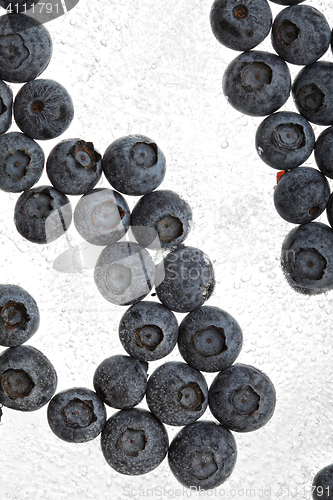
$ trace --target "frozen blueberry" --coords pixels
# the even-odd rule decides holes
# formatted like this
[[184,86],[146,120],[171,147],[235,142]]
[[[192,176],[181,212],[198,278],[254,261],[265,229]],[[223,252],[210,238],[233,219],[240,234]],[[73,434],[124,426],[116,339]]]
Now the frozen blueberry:
[[288,233],[282,245],[281,260],[282,269],[289,284],[298,292],[311,295],[324,292],[333,288],[333,232],[332,228],[325,224],[318,222],[312,222],[307,224],[302,224]]
[[222,83],[223,91],[228,100],[229,104],[242,113],[252,116],[263,116],[268,115],[278,110],[287,100],[290,94],[291,86],[291,79],[288,67],[284,60],[277,55],[261,51],[246,51],[232,60],[225,70]]
[[76,229],[85,240],[94,245],[109,245],[118,241],[125,235],[130,225],[131,215],[127,202],[121,194],[113,190],[105,188],[96,188],[88,192],[79,199],[74,211],[74,221]]
[[208,389],[206,381],[203,375],[197,370],[185,363],[181,362],[166,362],[158,367],[150,376],[148,380],[146,398],[148,406],[151,412],[164,423],[173,426],[181,426],[189,424],[195,421],[202,416],[206,409],[208,404]]
[[22,344],[32,337],[39,327],[40,317],[38,307],[35,301],[31,295],[19,286],[11,285],[0,285],[0,345],[8,347],[14,347]]
[[101,253],[95,266],[94,277],[97,288],[104,298],[110,302],[119,305],[130,305],[143,299],[150,291],[154,285],[155,277],[155,266],[151,257],[147,251],[136,243],[128,242],[117,242],[106,247]]
[[172,472],[180,483],[189,488],[194,488],[198,491],[212,489],[222,484],[229,477],[233,470],[236,462],[237,454],[236,442],[231,432],[223,426],[212,421],[202,420],[186,426],[178,433],[170,444],[168,455],[169,466]]
[[315,144],[314,154],[316,163],[318,167],[324,175],[332,179],[333,179],[333,126],[332,126],[322,131],[318,137]]
[[48,157],[46,165],[46,171],[49,179],[53,186],[59,191],[65,194],[72,195],[82,195],[94,188],[102,175],[101,156],[94,147],[93,143],[78,139],[65,139],[56,145],[51,151]]
[[143,398],[146,392],[147,384],[147,377],[148,363],[133,358],[129,356],[119,355],[114,355],[102,361],[95,371],[93,384],[97,395],[109,406],[120,409],[128,409],[137,405]]
[[231,315],[219,308],[210,306],[203,306],[189,313],[182,321],[179,327],[178,342],[179,351],[181,355],[188,364],[201,371],[209,372],[220,371],[225,369],[231,365],[239,355],[242,345],[243,339],[242,330],[236,321]]
[[308,65],[313,63],[323,56],[329,47],[331,38],[331,29],[324,15],[316,9],[307,5],[295,5],[284,9],[276,15],[272,28],[272,44],[278,55],[288,62],[298,65]]
[[169,248],[176,247],[185,240],[190,230],[192,219],[192,211],[188,203],[183,200],[177,193],[169,190],[159,190],[147,194],[140,199],[135,206],[132,212],[132,230],[135,238],[141,246],[147,247],[153,244],[156,239],[162,248]]
[[256,368],[245,364],[235,364],[222,371],[216,376],[211,385],[209,391],[209,406],[212,413],[217,420],[223,425],[231,430],[239,432],[248,432],[256,430],[262,427],[269,421],[273,414],[275,408],[276,398],[275,388],[268,376]]
[[32,186],[38,182],[43,172],[45,157],[42,149],[37,142],[22,133],[16,132],[10,132],[0,136],[0,189],[4,191],[15,193],[29,190]]
[[333,464],[329,464],[331,465],[326,466],[319,471],[315,476],[313,480],[312,487],[312,496],[313,500],[332,500],[333,496]]
[[11,126],[12,122],[13,100],[13,93],[10,88],[4,81],[0,80],[0,134],[4,134]]
[[151,361],[163,358],[171,352],[177,343],[178,333],[178,322],[173,312],[158,302],[146,301],[141,301],[131,306],[122,317],[119,324],[119,334],[120,340],[124,348],[132,357],[145,361]]
[[[156,287],[157,296],[163,305],[176,312],[189,312],[203,305],[206,300],[212,295],[215,285],[215,281],[213,267],[211,262],[206,254],[197,248],[182,245],[167,255],[160,265],[157,273],[157,277],[160,282]],[[163,280],[160,275],[164,275]]]
[[48,30],[40,23],[34,19],[23,14],[15,13],[0,16],[0,79],[10,82],[17,83],[23,83],[33,80],[39,76],[49,64],[52,54],[52,41]]
[[95,438],[101,433],[106,421],[106,410],[104,405],[100,398],[92,390],[81,387],[76,387],[70,389],[64,390],[56,394],[49,403],[47,411],[47,417],[50,428],[60,439],[70,442],[81,443],[89,441]]
[[62,134],[70,125],[74,116],[74,109],[72,100],[66,89],[56,81],[47,79],[38,79],[29,82],[21,87],[16,96],[14,103],[14,118],[17,125],[24,134],[34,139],[41,140],[46,140],[55,138]]
[[325,126],[333,124],[333,63],[318,61],[303,68],[296,77],[293,84],[292,91],[296,107],[301,114],[309,121],[316,124]]
[[52,364],[44,354],[35,348],[30,346],[23,346],[11,347],[0,353],[0,403],[9,408],[22,411],[34,411],[39,409],[47,403],[52,397],[56,389],[57,383],[57,374]]
[[166,165],[165,158],[162,152],[155,142],[143,135],[129,135],[118,139],[111,143],[107,148],[102,159],[102,166],[105,176],[114,189],[124,194],[133,195],[143,195],[151,192],[159,186],[163,180],[165,175]]
[[214,35],[220,43],[231,49],[241,51],[246,51],[254,48],[265,39],[270,30],[272,22],[272,13],[267,0],[242,0],[240,3],[239,0],[215,0],[211,8],[210,17],[211,28]]
[[255,142],[256,149],[261,159],[268,165],[273,168],[280,170],[288,170],[297,167],[305,162],[309,157],[314,149],[315,141],[315,137],[314,132],[310,124],[302,115],[292,112],[276,112],[263,120],[259,126],[256,133]]
[[72,212],[71,205],[66,195],[62,194],[53,187],[44,185],[36,187],[22,193],[17,201],[15,206],[14,221],[18,232],[25,238],[32,242],[42,244],[49,243],[55,240],[65,233],[69,227],[72,219]]
[[164,426],[156,417],[146,410],[140,409],[120,410],[107,420],[101,435],[101,446],[104,457],[108,464],[119,473],[130,475],[138,475],[147,473],[153,470],[162,462],[166,455],[168,450],[168,435]]
[[283,174],[275,188],[274,193],[274,204],[277,211],[282,218],[289,222],[296,224],[302,224],[307,223],[317,218],[325,209],[329,200],[330,192],[329,184],[326,178],[319,170],[308,167],[299,167]]

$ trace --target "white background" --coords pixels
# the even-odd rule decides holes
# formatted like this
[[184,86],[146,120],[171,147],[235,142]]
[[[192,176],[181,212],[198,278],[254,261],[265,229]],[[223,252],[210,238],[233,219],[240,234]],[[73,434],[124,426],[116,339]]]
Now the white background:
[[[255,130],[263,118],[251,118],[234,111],[223,96],[221,82],[226,65],[239,54],[221,46],[212,35],[209,22],[211,0],[80,0],[78,6],[66,15],[46,25],[52,35],[54,51],[50,65],[41,76],[57,80],[67,88],[74,101],[75,117],[71,127],[58,139],[40,143],[47,154],[60,139],[77,137],[92,142],[101,154],[115,138],[132,133],[145,134],[157,142],[167,158],[167,173],[161,188],[175,190],[189,202],[193,210],[194,224],[186,243],[204,250],[213,262],[216,275],[216,291],[206,304],[220,307],[234,316],[243,329],[244,345],[238,361],[256,366],[269,375],[276,387],[277,404],[274,416],[264,428],[247,434],[236,434],[238,458],[234,471],[226,483],[200,497],[235,498],[310,498],[312,479],[318,470],[333,461],[332,377],[332,293],[309,297],[298,294],[286,284],[279,262],[282,239],[292,227],[277,215],[272,201],[277,172],[261,162],[254,148]],[[13,214],[18,195],[0,192],[1,282],[20,285],[36,299],[41,315],[41,327],[28,343],[42,351],[53,362],[58,374],[58,391],[79,385],[91,388],[94,370],[105,357],[124,352],[119,342],[117,328],[125,309],[106,302],[95,288],[91,269],[79,274],[60,273],[53,269],[53,260],[71,245],[82,242],[73,225],[68,234],[50,245],[37,245],[24,240],[15,229]],[[154,472],[138,477],[122,476],[108,466],[101,453],[99,438],[84,444],[72,444],[59,440],[48,427],[45,407],[36,412],[23,413],[5,408],[0,428],[0,499],[67,500],[145,498],[186,498],[190,495],[170,473],[166,459]],[[307,0],[308,4],[320,9],[333,27],[333,10],[330,0]],[[269,38],[258,48],[273,51]],[[165,360],[181,360],[177,349]],[[291,97],[283,109],[295,111]],[[127,197],[131,209],[139,198]],[[179,429],[168,427],[170,440]],[[161,363],[150,362],[149,374]],[[313,154],[305,164],[315,167]],[[45,173],[39,184],[50,184]],[[333,60],[330,48],[323,60]],[[290,65],[293,77],[301,69]],[[283,7],[270,4],[275,14]],[[10,84],[15,93],[21,86]],[[323,128],[315,126],[316,137]],[[73,207],[79,197],[71,197]],[[213,418],[208,410],[203,418]],[[215,375],[206,377],[209,384]],[[108,407],[108,417],[114,412]],[[327,222],[324,214],[319,220]]]

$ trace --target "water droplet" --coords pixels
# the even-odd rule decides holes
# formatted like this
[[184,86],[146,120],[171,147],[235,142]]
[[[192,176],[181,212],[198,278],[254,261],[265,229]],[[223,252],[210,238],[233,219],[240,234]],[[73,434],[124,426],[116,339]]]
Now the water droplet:
[[100,43],[102,43],[100,44],[106,47],[107,45],[107,41],[104,39],[102,39]]
[[227,141],[223,141],[221,144],[221,148],[224,149],[226,149],[229,145]]

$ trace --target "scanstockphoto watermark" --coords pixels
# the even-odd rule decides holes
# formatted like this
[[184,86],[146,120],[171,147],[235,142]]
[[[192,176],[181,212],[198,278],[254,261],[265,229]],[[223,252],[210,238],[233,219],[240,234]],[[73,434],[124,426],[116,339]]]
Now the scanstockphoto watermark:
[[228,489],[224,488],[214,488],[209,490],[205,490],[196,486],[176,488],[169,488],[165,486],[159,486],[148,488],[133,488],[130,486],[125,486],[123,489],[123,494],[124,498],[129,498],[133,499],[144,498],[194,498],[198,497],[205,498],[251,498],[266,499],[272,497],[272,487],[264,488],[232,488]]
[[44,24],[57,18],[67,13],[77,6],[80,0],[49,0],[45,1],[37,0],[2,0],[2,6],[8,14],[24,14],[32,18],[33,18],[41,24]]

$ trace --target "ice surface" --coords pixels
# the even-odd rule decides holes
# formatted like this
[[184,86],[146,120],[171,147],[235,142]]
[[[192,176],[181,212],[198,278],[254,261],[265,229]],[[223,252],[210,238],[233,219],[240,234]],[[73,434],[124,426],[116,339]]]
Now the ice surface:
[[[161,188],[176,190],[192,206],[194,224],[186,243],[202,249],[213,261],[217,283],[214,294],[206,304],[220,307],[235,317],[243,329],[244,345],[238,361],[254,365],[269,375],[276,387],[278,403],[273,418],[264,428],[249,434],[236,434],[238,457],[235,469],[227,482],[212,492],[199,495],[184,489],[171,474],[166,460],[154,471],[138,478],[119,475],[108,466],[101,453],[99,439],[85,444],[71,444],[59,440],[48,427],[45,407],[37,412],[25,414],[4,408],[1,425],[0,500],[98,500],[151,498],[168,499],[194,497],[284,499],[311,499],[311,484],[316,471],[333,461],[332,446],[333,423],[332,414],[333,344],[332,340],[333,292],[308,298],[294,291],[287,285],[279,265],[280,250],[284,236],[294,226],[280,219],[272,205],[276,173],[261,161],[254,147],[256,127],[262,119],[243,116],[232,109],[223,96],[221,82],[224,69],[236,53],[219,45],[210,31],[209,13],[212,0],[100,0],[96,1],[80,0],[77,6],[64,16],[47,23],[55,46],[52,61],[41,77],[56,79],[67,88],[74,100],[75,118],[63,137],[41,143],[46,155],[61,139],[78,137],[92,142],[101,153],[116,138],[132,133],[144,134],[157,142],[167,158],[167,173]],[[17,196],[1,192],[0,217],[1,282],[15,284],[25,288],[37,301],[41,315],[41,326],[29,343],[42,351],[55,366],[59,378],[58,391],[75,386],[92,387],[93,373],[102,359],[114,354],[125,354],[118,339],[118,323],[126,308],[114,306],[104,300],[95,287],[91,265],[83,266],[77,273],[58,272],[54,263],[66,251],[73,252],[82,242],[72,225],[67,235],[48,245],[35,245],[26,241],[16,232],[12,217]],[[333,8],[330,0],[306,0],[308,4],[322,11],[333,26]],[[282,109],[296,111],[291,97]],[[259,48],[272,51],[269,37]],[[176,348],[167,360],[181,360]],[[139,197],[127,197],[131,210]],[[160,364],[162,360],[150,363],[149,374]],[[169,427],[170,440],[179,429]],[[322,59],[333,61],[330,49]],[[305,164],[315,167],[313,154]],[[283,7],[271,3],[274,14]],[[49,184],[44,173],[39,184]],[[79,197],[70,197],[73,208]],[[290,65],[293,76],[300,70]],[[213,418],[208,410],[202,418]],[[316,137],[323,128],[315,126]],[[207,378],[209,384],[215,375],[210,373]],[[21,87],[11,84],[15,93]],[[98,184],[109,187],[105,180]],[[114,412],[108,407],[108,417]]]

